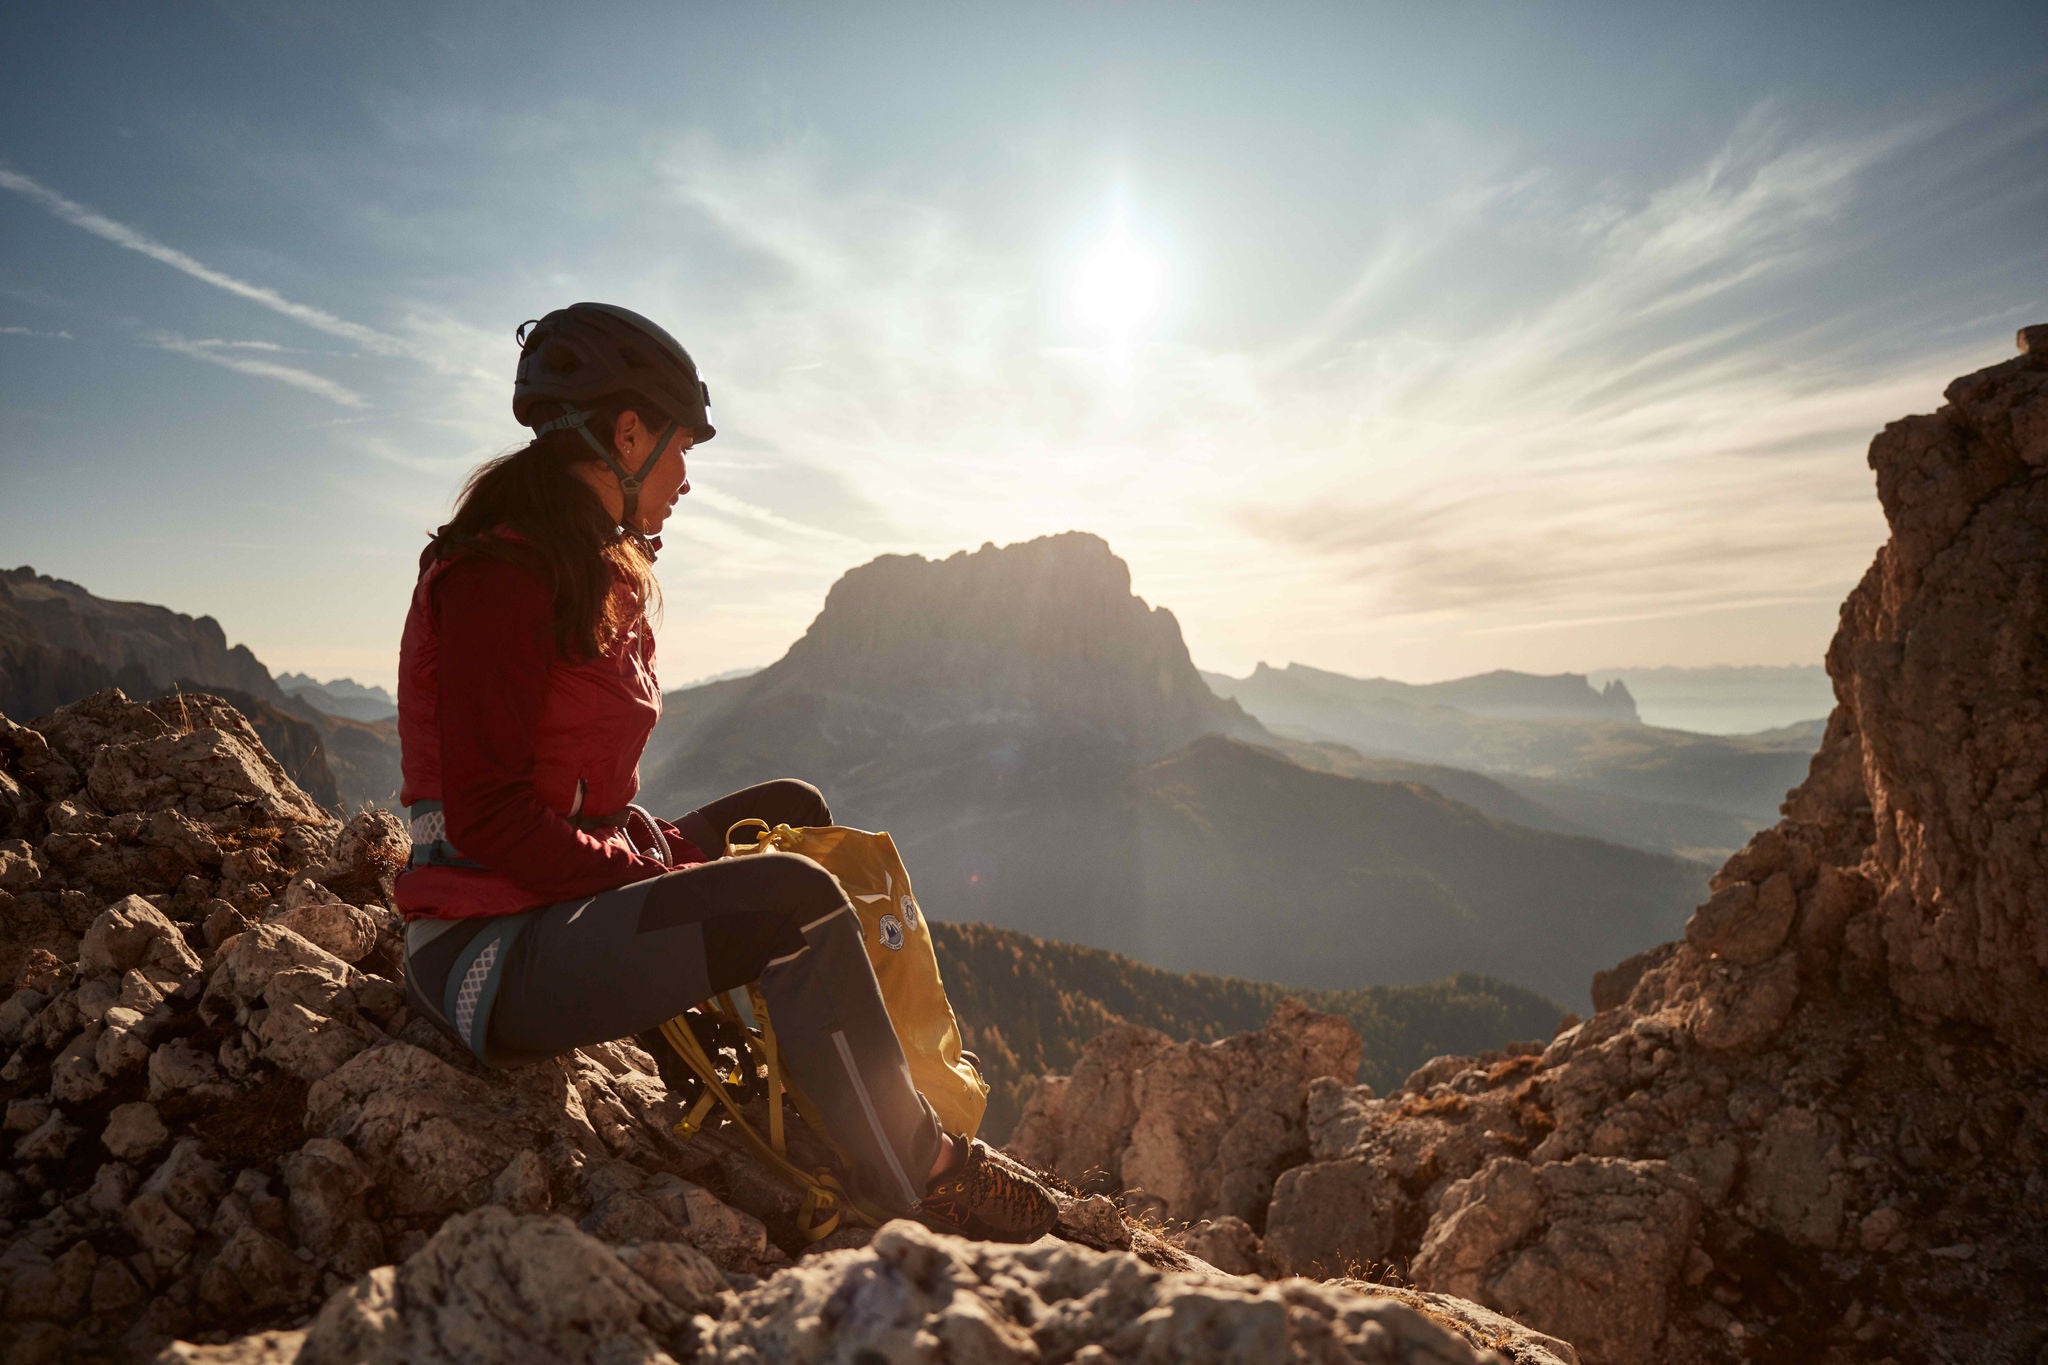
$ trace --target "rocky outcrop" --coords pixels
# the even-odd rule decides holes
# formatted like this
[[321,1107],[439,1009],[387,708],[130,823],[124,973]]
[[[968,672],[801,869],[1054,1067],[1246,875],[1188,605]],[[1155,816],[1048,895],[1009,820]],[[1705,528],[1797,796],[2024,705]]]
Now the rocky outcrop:
[[[1679,940],[1638,955],[1594,980],[1595,1015],[1542,1045],[1428,1063],[1387,1096],[1332,1076],[1310,1082],[1302,1107],[1308,1159],[1278,1175],[1262,1232],[1214,1200],[1178,1241],[1264,1272],[1341,1275],[1388,1263],[1421,1287],[1467,1296],[1569,1339],[1597,1365],[1751,1360],[2033,1360],[2048,1340],[2048,1100],[2048,804],[2048,328],[2031,328],[2020,358],[1954,382],[1941,411],[1888,426],[1869,451],[1892,536],[1846,604],[1827,662],[1840,701],[1805,783],[1788,797],[1783,818],[1727,861]],[[1150,1056],[1106,1038],[1064,1084],[1110,1097],[1142,1076]]]
[[936,1235],[908,1221],[887,1224],[866,1248],[830,1252],[735,1291],[729,1278],[686,1243],[651,1241],[614,1245],[585,1234],[561,1217],[525,1216],[489,1206],[454,1218],[403,1264],[377,1269],[332,1297],[304,1329],[261,1334],[218,1348],[179,1343],[160,1358],[164,1365],[455,1365],[487,1360],[540,1359],[656,1362],[690,1358],[797,1365],[829,1361],[1349,1361],[1427,1365],[1560,1365],[1577,1360],[1570,1347],[1467,1304],[1415,1292],[1372,1293],[1296,1280],[1278,1285],[1167,1271],[1051,1240],[1029,1247],[990,1246]]
[[1308,1084],[1315,1077],[1356,1075],[1361,1044],[1348,1023],[1286,1000],[1263,1029],[1212,1043],[1175,1043],[1150,1030],[1125,1025],[1091,1045],[1072,1076],[1034,1092],[1009,1146],[1016,1154],[1085,1188],[1118,1189],[1132,1209],[1173,1223],[1218,1216],[1234,1217],[1262,1230],[1275,1176],[1306,1154],[1304,1107]]
[[[682,1109],[631,1043],[602,1044],[506,1075],[487,1073],[405,1005],[391,883],[408,847],[395,818],[373,810],[339,823],[292,784],[244,720],[216,697],[188,696],[177,710],[104,692],[22,727],[0,717],[0,925],[13,992],[1,1005],[0,1352],[10,1363],[58,1360],[383,1361],[923,1358],[936,1340],[960,1358],[1029,1360],[1274,1359],[1408,1362],[1573,1361],[1571,1348],[1470,1304],[1399,1289],[1232,1280],[1105,1198],[1063,1190],[1057,1237],[1028,1248],[991,1248],[898,1225],[841,1229],[814,1248],[797,1231],[798,1200],[720,1129],[677,1136]],[[1189,1053],[1175,1085],[1245,1086],[1256,1071],[1285,1108],[1309,1071],[1357,1066],[1356,1041],[1343,1024],[1295,1008],[1261,1039]],[[1207,1163],[1224,1162],[1223,1197],[1256,1204],[1274,1153],[1303,1137],[1248,1091],[1218,1144],[1175,1128],[1136,1146],[1187,1183],[1181,1203],[1208,1200]],[[817,1166],[828,1154],[797,1124],[791,1157]]]

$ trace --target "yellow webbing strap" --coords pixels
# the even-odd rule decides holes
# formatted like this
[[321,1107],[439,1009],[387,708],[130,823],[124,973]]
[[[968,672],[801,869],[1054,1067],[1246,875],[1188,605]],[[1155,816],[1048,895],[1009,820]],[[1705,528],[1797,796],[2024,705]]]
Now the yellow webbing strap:
[[685,1116],[675,1125],[674,1131],[678,1136],[686,1138],[693,1136],[700,1128],[711,1107],[717,1101],[713,1086],[705,1085],[699,1096]]
[[768,1013],[764,995],[757,986],[750,984],[746,988],[753,1011],[761,1030],[760,1046],[764,1055],[768,1086],[769,1141],[778,1154],[786,1152],[783,1106],[784,1085],[777,1042]]
[[796,1215],[796,1225],[807,1244],[821,1240],[836,1230],[850,1202],[845,1199],[843,1188],[828,1168],[820,1168],[812,1185],[805,1191]]

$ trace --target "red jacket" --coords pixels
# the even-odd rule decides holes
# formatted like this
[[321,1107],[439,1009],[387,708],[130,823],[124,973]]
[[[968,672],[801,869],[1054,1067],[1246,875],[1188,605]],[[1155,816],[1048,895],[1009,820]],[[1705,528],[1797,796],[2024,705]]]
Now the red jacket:
[[[638,853],[620,831],[580,829],[571,817],[603,818],[623,811],[638,792],[638,759],[662,709],[651,630],[643,621],[598,658],[570,660],[556,646],[551,588],[538,571],[478,553],[439,559],[431,546],[424,555],[403,634],[398,693],[403,803],[442,801],[448,842],[475,867],[425,865],[408,868],[396,881],[396,903],[406,916],[447,918],[506,914],[607,890],[666,871],[660,860]],[[703,855],[663,821],[680,862],[700,861]]]

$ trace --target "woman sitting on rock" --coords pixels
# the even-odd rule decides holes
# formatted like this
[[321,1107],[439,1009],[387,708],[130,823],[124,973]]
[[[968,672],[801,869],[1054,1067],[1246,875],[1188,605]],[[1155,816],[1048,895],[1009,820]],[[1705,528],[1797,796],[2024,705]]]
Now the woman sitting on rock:
[[538,1060],[584,1045],[636,1035],[660,1056],[659,1024],[708,997],[758,979],[774,1020],[786,1071],[812,1101],[847,1160],[850,1191],[871,1206],[972,1236],[1030,1241],[1050,1228],[1055,1208],[1042,1186],[980,1142],[946,1134],[914,1086],[863,946],[859,922],[837,880],[809,858],[783,853],[720,859],[726,830],[745,817],[800,826],[832,823],[816,787],[786,778],[727,795],[670,823],[633,809],[639,757],[661,711],[649,612],[656,600],[655,538],[688,485],[684,453],[712,436],[707,391],[686,351],[662,328],[625,308],[581,302],[522,327],[512,413],[535,439],[470,476],[455,514],[425,550],[402,640],[399,695],[403,780],[415,849],[396,891],[407,920],[407,983],[412,1002],[491,1066]]

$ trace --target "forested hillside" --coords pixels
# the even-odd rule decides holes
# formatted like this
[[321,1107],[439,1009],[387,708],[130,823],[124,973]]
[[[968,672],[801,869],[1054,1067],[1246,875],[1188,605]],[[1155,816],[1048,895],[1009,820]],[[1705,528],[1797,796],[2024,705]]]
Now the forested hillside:
[[1396,1085],[1420,1063],[1438,1055],[1482,1051],[1513,1040],[1550,1037],[1562,1015],[1558,1006],[1533,993],[1471,973],[1421,985],[1347,990],[1306,990],[1203,973],[1180,974],[1142,964],[1119,954],[978,924],[931,924],[944,979],[967,1046],[978,1055],[993,1088],[984,1133],[995,1141],[1007,1136],[1037,1076],[1069,1071],[1086,1042],[1118,1023],[1142,1024],[1173,1037],[1212,1040],[1260,1026],[1288,995],[1320,1010],[1342,1016],[1356,1028],[1364,1045],[1358,1080],[1383,1090]]

